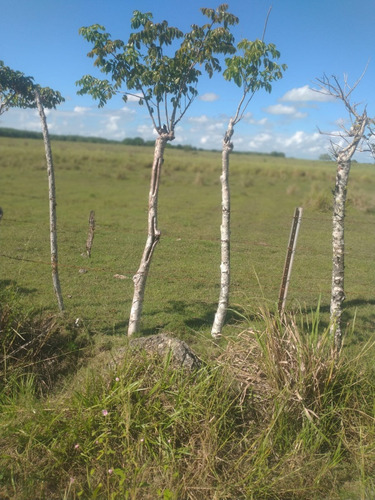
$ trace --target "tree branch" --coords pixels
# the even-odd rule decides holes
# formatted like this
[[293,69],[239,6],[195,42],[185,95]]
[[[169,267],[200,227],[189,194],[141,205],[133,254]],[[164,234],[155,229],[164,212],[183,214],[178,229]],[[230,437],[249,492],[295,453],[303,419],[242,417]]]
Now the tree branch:
[[267,14],[265,22],[263,32],[262,37],[261,39],[263,43],[265,36],[267,28],[267,26],[269,18],[272,8],[272,6],[270,6]]
[[346,143],[346,146],[330,141],[331,151],[336,158],[341,155],[349,160],[360,145],[362,141],[366,141],[369,145],[371,151],[373,149],[369,143],[369,139],[365,134],[366,128],[372,120],[368,118],[366,106],[360,114],[357,109],[358,104],[352,104],[350,100],[350,96],[362,79],[367,69],[367,64],[365,70],[352,87],[348,83],[347,75],[344,76],[344,88],[340,83],[337,77],[333,75],[330,80],[325,74],[321,79],[316,80],[321,90],[315,90],[323,95],[332,96],[342,101],[349,115],[349,118],[352,125],[349,131],[342,123],[341,127],[344,133],[335,134],[331,133],[323,133],[318,129],[321,134],[339,137]]

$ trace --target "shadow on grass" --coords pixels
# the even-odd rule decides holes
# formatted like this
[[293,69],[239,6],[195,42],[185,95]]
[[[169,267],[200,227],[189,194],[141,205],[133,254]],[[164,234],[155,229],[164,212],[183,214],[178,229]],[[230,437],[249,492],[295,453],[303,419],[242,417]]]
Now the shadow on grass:
[[[358,299],[349,300],[345,300],[343,304],[343,309],[345,310],[363,306],[372,305],[370,306],[375,305],[375,300],[371,299],[357,298]],[[329,312],[330,310],[330,304],[320,305],[320,311],[323,312]]]
[[16,281],[12,280],[0,280],[0,292],[2,292],[8,289],[9,289],[17,293],[25,295],[29,295],[36,292],[38,290],[35,288],[27,288],[18,286]]
[[[344,302],[344,308],[342,317],[344,330],[349,330],[346,336],[346,346],[355,345],[367,341],[372,337],[375,326],[375,309],[372,308],[375,304],[375,300],[359,298]],[[354,327],[353,324],[354,319],[355,320]]]
[[[375,309],[371,309],[375,304],[375,299],[357,298],[356,299],[348,300],[343,303],[342,322],[342,330],[344,333],[346,340],[345,342],[346,346],[355,345],[369,339],[375,327]],[[319,312],[319,332],[322,333],[330,327],[330,303],[320,305]],[[316,311],[316,307],[309,308],[312,312]],[[306,326],[306,331],[308,330],[306,321],[303,321],[304,326]]]
[[[170,332],[184,334],[205,329],[209,332],[212,326],[217,306],[217,303],[194,302],[188,302],[181,300],[170,300],[163,309],[158,308],[144,313],[141,330],[136,336],[144,336],[153,335],[163,332]],[[350,335],[350,343],[358,343],[368,338],[368,333],[375,328],[375,314],[367,310],[361,310],[375,305],[375,300],[359,299],[345,301],[342,319],[344,330],[352,325],[356,313],[356,321],[354,327],[354,333]],[[226,316],[225,325],[235,325],[246,320],[250,323],[259,323],[260,319],[256,312],[252,314],[238,313],[234,309],[229,309]],[[328,303],[320,305],[319,324],[319,332],[323,333],[329,326],[330,316],[329,318],[330,306]],[[106,335],[127,335],[128,320],[117,322],[113,327],[103,329],[102,333]],[[309,321],[303,319],[303,326],[309,331],[308,323],[311,323],[311,315],[316,309],[316,305],[305,309],[305,315],[310,315]]]
[[[196,330],[200,330],[204,328],[210,331],[212,326],[217,306],[217,303],[210,304],[202,302],[194,303],[181,300],[170,300],[164,309],[155,309],[144,314],[144,322],[150,324],[150,318],[154,318],[154,322],[153,326],[141,327],[141,331],[134,337],[141,336],[155,335],[162,332],[177,332],[182,334]],[[111,328],[104,329],[103,333],[107,335],[127,334],[128,321],[122,321],[117,323]],[[238,314],[234,311],[229,309],[226,316],[225,325],[237,324],[240,318]]]
[[[199,303],[200,313],[191,319],[191,309],[197,305],[178,300],[169,301],[169,313],[177,313],[185,318],[184,323],[187,327],[194,330],[198,330],[204,327],[211,328],[217,307],[217,303],[208,304],[206,303]],[[226,315],[225,324],[232,324],[238,321],[239,317],[235,312],[229,309]]]

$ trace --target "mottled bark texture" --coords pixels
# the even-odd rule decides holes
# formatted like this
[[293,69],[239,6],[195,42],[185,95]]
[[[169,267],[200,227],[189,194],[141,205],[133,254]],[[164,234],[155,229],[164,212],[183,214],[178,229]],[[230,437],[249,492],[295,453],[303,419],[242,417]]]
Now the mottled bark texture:
[[334,194],[333,215],[332,246],[333,244],[333,261],[330,312],[331,328],[331,332],[334,336],[335,348],[338,352],[341,348],[342,342],[342,312],[345,295],[344,287],[345,253],[344,227],[347,190],[351,165],[351,159],[364,135],[365,129],[368,122],[365,111],[362,116],[357,121],[350,143],[344,148],[336,152],[336,156],[337,168]]
[[89,229],[86,244],[86,253],[87,257],[91,258],[91,252],[93,243],[95,228],[95,213],[92,209],[90,212],[89,219]]
[[221,237],[221,262],[220,269],[221,273],[220,284],[220,291],[217,311],[216,312],[213,325],[211,332],[212,337],[217,337],[221,335],[222,330],[225,320],[229,301],[230,279],[230,199],[229,176],[229,156],[233,149],[233,145],[231,141],[233,133],[234,121],[232,118],[229,123],[228,128],[223,140],[222,157],[222,173],[220,177],[222,192],[222,220],[220,229]]
[[173,139],[173,133],[161,133],[156,140],[154,154],[151,176],[148,207],[148,235],[138,271],[133,277],[134,287],[134,292],[129,321],[128,334],[130,336],[139,331],[140,322],[144,298],[146,283],[153,253],[160,238],[160,232],[158,228],[158,197],[161,172],[165,147],[167,142]]
[[43,136],[45,149],[47,168],[49,192],[49,205],[50,227],[50,241],[51,255],[52,277],[54,291],[57,299],[59,309],[62,313],[64,306],[61,289],[58,271],[58,258],[57,235],[56,199],[55,188],[55,184],[54,167],[48,129],[44,110],[38,90],[35,90],[35,99],[41,122]]

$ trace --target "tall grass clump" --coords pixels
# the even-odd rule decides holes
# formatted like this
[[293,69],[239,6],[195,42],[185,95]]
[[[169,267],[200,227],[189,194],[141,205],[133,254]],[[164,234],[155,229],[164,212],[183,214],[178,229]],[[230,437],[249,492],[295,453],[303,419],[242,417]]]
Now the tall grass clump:
[[[242,399],[252,401],[258,425],[256,435],[250,431],[246,437],[249,441],[249,447],[238,460],[235,466],[250,473],[242,482],[246,494],[243,498],[317,498],[370,498],[375,493],[374,474],[375,446],[370,445],[374,432],[374,395],[373,370],[366,367],[365,361],[374,351],[374,344],[368,344],[354,357],[346,357],[344,350],[338,358],[328,329],[321,331],[319,324],[319,311],[301,324],[310,324],[310,330],[302,331],[295,315],[281,318],[272,314],[265,308],[258,314],[264,325],[262,330],[247,329],[229,343],[222,357],[225,363],[230,365],[233,376],[242,388]],[[352,491],[353,496],[345,496],[347,491]],[[370,497],[365,492],[371,491]]]
[[61,379],[75,370],[78,360],[84,356],[82,349],[86,348],[90,342],[87,333],[64,322],[57,315],[53,315],[31,308],[27,309],[20,305],[20,293],[15,286],[7,286],[0,291],[0,390],[10,390],[14,380],[18,386],[19,381],[25,377],[29,380],[31,373],[40,393],[46,393]]

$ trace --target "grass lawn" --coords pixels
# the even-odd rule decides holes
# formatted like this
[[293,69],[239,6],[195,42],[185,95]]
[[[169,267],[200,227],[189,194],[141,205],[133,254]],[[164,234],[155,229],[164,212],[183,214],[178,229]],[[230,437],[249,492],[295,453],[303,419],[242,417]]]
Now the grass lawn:
[[[132,276],[137,269],[146,236],[147,199],[152,152],[151,148],[96,144],[54,142],[53,149],[56,172],[59,258],[62,289],[68,314],[85,320],[93,329],[125,333],[133,290]],[[258,155],[232,154],[231,159],[232,226],[232,307],[257,307],[258,298],[265,299],[273,305],[277,301],[293,211],[296,206],[303,206],[304,213],[291,284],[288,304],[315,307],[320,295],[323,311],[329,305],[331,261],[331,190],[334,184],[335,166],[330,162],[313,162]],[[192,330],[209,331],[218,298],[220,251],[220,153],[168,149],[166,155],[159,201],[159,221],[162,237],[153,260],[146,294],[142,331],[148,334],[160,329],[183,334]],[[1,205],[5,214],[0,227],[1,256],[0,261],[0,279],[16,284],[25,304],[56,310],[50,275],[49,256],[47,183],[42,144],[36,140],[0,138]],[[349,190],[349,207],[347,219],[347,293],[348,315],[357,307],[364,310],[369,322],[374,274],[371,257],[374,252],[375,197],[373,187],[375,179],[370,165],[353,165]],[[96,230],[91,260],[83,258],[90,209],[96,212]],[[127,276],[122,280],[113,277],[117,274]]]
[[[137,269],[146,237],[147,200],[153,148],[118,145],[53,141],[52,147],[56,172],[59,268],[66,313],[59,319],[50,270],[48,195],[43,143],[37,140],[0,138],[0,204],[5,214],[0,223],[0,276],[2,347],[0,447],[0,498],[35,498],[224,499],[372,499],[375,475],[373,349],[370,345],[375,322],[373,288],[375,269],[372,260],[375,250],[375,173],[371,164],[353,164],[349,185],[346,224],[346,297],[344,318],[347,333],[341,363],[332,358],[329,338],[323,333],[328,326],[331,273],[331,204],[335,173],[335,163],[281,158],[263,155],[233,153],[230,158],[232,207],[231,220],[231,306],[220,346],[211,344],[210,332],[219,294],[220,270],[220,153],[166,149],[159,200],[159,226],[163,234],[154,254],[146,292],[140,335],[167,332],[187,341],[208,363],[196,377],[188,377],[161,360],[131,359],[116,371],[104,369],[101,353],[124,343],[133,291],[132,277]],[[304,209],[287,305],[291,320],[285,326],[274,321],[272,313],[277,302],[292,218],[296,206]],[[91,259],[84,256],[90,210],[95,210],[96,226]]]

